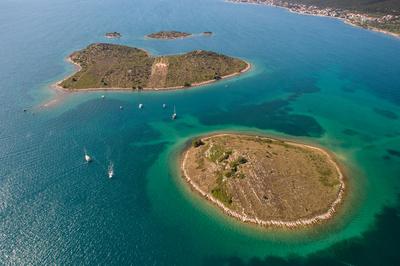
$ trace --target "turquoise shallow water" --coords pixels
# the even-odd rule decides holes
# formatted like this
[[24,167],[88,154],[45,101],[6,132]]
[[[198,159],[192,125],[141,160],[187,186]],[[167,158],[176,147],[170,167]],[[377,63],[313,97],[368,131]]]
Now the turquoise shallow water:
[[[399,243],[400,103],[400,40],[346,25],[335,19],[295,15],[282,9],[249,5],[228,4],[218,0],[131,1],[127,0],[49,1],[3,0],[0,4],[0,207],[0,264],[53,264],[216,265],[305,265],[399,265],[400,259],[396,247]],[[190,194],[180,180],[176,162],[184,145],[191,137],[212,132],[237,130],[283,137],[318,145],[331,150],[346,167],[350,186],[350,199],[335,222],[306,232],[281,232],[261,230],[236,223]],[[251,62],[255,68],[246,75],[205,87],[182,91],[130,93],[97,92],[68,95],[50,109],[39,106],[52,99],[56,93],[47,87],[74,70],[64,59],[68,54],[91,43],[107,41],[144,48],[155,54],[181,53],[195,49],[208,49],[243,58]],[[191,32],[214,31],[212,38],[199,37],[173,41],[150,41],[143,38],[145,34],[164,29],[171,29]],[[120,31],[124,38],[112,41],[102,38],[106,31]],[[83,163],[83,151],[85,147],[95,159],[89,166]],[[107,177],[107,167],[110,162],[114,164],[116,176],[111,181]],[[170,121],[173,104],[177,107],[179,120]],[[146,105],[143,110],[136,109],[139,103]],[[167,111],[160,108],[163,103],[168,103]]]

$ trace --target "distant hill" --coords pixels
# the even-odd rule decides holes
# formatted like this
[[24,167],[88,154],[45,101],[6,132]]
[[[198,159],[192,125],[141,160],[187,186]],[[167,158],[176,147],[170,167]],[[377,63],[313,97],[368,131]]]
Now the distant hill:
[[400,14],[400,0],[285,0],[286,2],[291,3],[310,5],[315,5],[315,6],[324,8],[326,7],[339,8],[344,9],[361,11],[369,13],[399,14]]

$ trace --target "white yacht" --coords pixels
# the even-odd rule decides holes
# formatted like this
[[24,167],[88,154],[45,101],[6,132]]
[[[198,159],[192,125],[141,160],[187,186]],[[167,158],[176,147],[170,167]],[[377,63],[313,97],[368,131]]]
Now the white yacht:
[[171,120],[175,120],[177,117],[176,109],[174,105],[174,113],[173,113],[171,118],[173,119]]
[[113,163],[111,162],[109,166],[108,167],[108,177],[111,179],[114,175]]
[[89,163],[93,160],[92,159],[86,152],[84,158],[87,163]]
[[144,106],[141,102],[138,107],[140,109],[142,109]]

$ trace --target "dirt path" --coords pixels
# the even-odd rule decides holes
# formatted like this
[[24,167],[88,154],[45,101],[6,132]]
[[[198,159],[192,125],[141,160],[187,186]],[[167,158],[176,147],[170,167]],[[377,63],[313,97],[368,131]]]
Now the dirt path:
[[166,86],[166,82],[168,71],[168,59],[164,57],[160,57],[155,60],[152,66],[151,73],[147,86],[149,88],[162,88]]

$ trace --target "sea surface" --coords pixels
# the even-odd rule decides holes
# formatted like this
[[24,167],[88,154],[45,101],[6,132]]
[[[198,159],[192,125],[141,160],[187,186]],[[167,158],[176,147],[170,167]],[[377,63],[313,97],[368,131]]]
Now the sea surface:
[[[400,39],[350,26],[336,19],[297,15],[280,8],[228,3],[217,0],[0,0],[0,264],[22,265],[79,264],[90,265],[400,265],[400,105]],[[286,138],[323,147],[333,152],[345,169],[349,184],[346,201],[333,221],[308,230],[296,231],[268,230],[239,223],[227,217],[192,193],[182,181],[179,170],[179,154],[191,137],[220,131],[240,131]],[[51,84],[72,73],[75,68],[64,60],[70,53],[95,42],[110,42],[143,48],[156,55],[183,53],[198,49],[212,50],[247,60],[254,66],[248,74],[204,87],[187,90],[160,92],[100,92],[61,94],[50,88]],[[196,37],[174,41],[145,40],[143,35],[160,30],[176,30],[197,33],[212,31],[213,37]],[[104,39],[103,34],[109,31],[121,31],[123,38],[116,40]],[[115,177],[110,180],[106,174],[109,164],[114,164]],[[94,158],[92,163],[84,164],[84,149]],[[172,122],[173,105],[177,107],[178,119]],[[54,99],[58,100],[48,107],[42,106]],[[140,111],[137,107],[139,102],[145,105]]]

